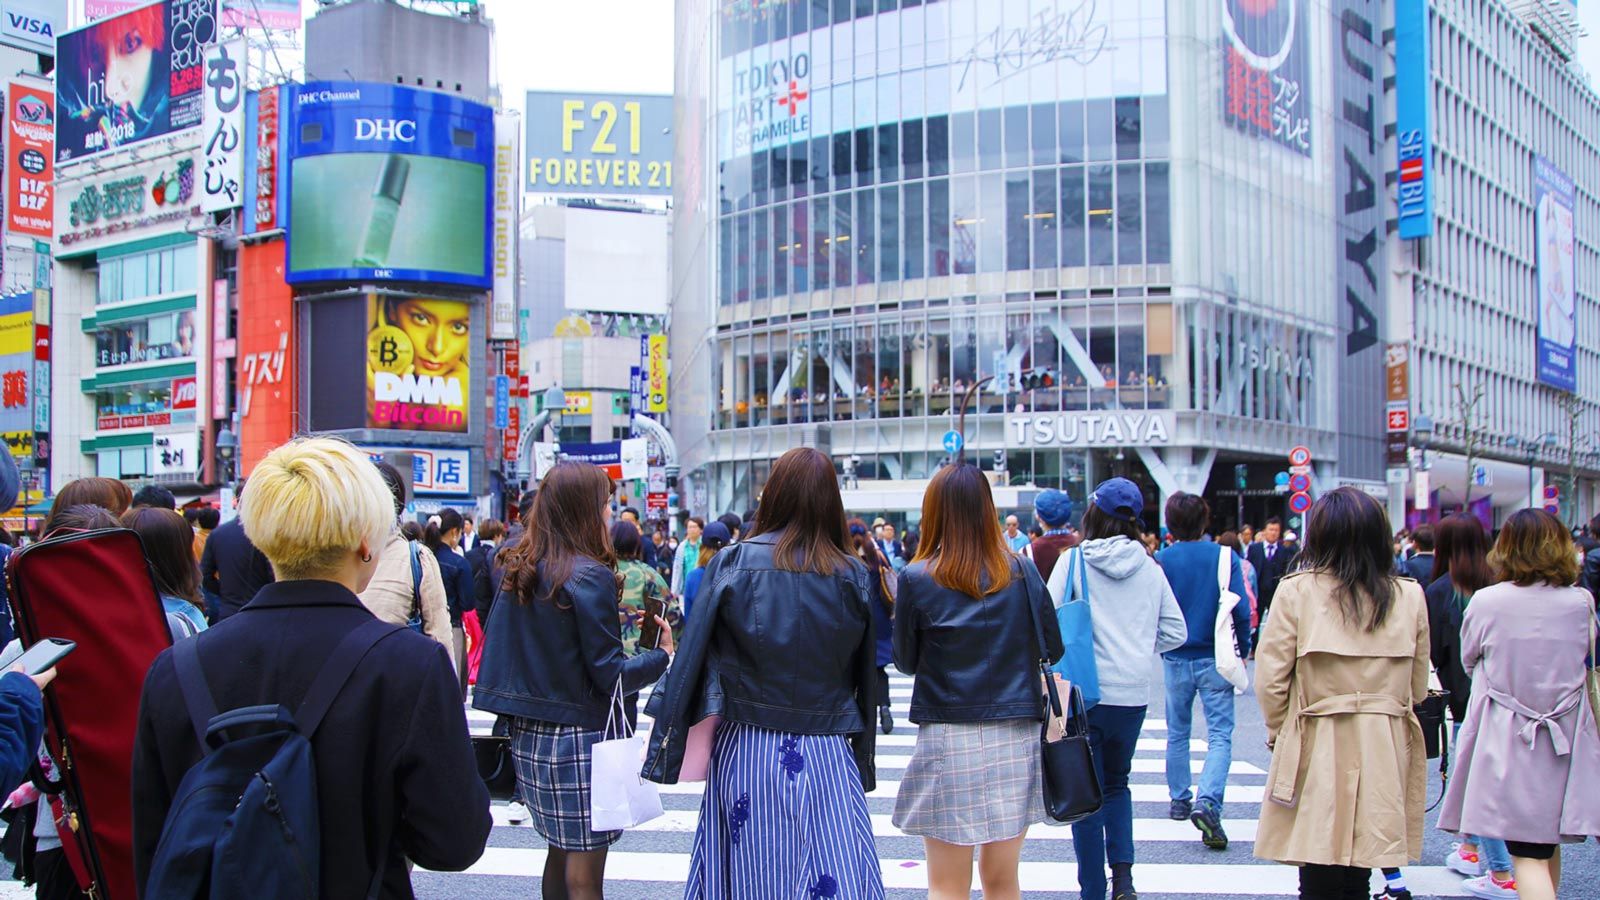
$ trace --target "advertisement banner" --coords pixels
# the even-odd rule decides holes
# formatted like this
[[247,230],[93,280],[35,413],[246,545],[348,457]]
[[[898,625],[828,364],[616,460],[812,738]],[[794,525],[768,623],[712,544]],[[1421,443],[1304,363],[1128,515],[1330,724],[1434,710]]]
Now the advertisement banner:
[[648,476],[647,439],[640,439],[587,444],[563,443],[559,445],[561,457],[566,461],[586,462],[604,469],[613,481],[642,479]]
[[1433,91],[1430,31],[1428,25],[1429,0],[1395,0],[1395,70],[1398,161],[1399,171],[1397,200],[1400,237],[1406,239],[1426,238],[1433,233],[1432,143],[1433,139],[1432,104]]
[[408,447],[362,447],[375,462],[383,461],[386,453],[408,453],[412,460],[412,490],[416,494],[470,495],[471,450]]
[[5,231],[49,239],[52,235],[54,160],[54,97],[51,86],[13,80],[8,85],[5,109]]
[[9,450],[16,459],[32,459],[34,451],[33,439],[34,421],[31,400],[30,378],[34,372],[34,331],[32,290],[0,296],[0,432],[5,433]]
[[300,0],[223,0],[222,24],[227,27],[285,30],[297,30],[303,27]]
[[67,0],[3,0],[0,4],[0,44],[39,54],[54,56],[56,50],[56,37],[67,25]]
[[472,355],[471,304],[462,301],[420,297],[373,295],[369,301],[367,348],[367,427],[449,433],[467,433],[470,424],[472,388],[470,373]]
[[548,195],[672,195],[673,103],[671,95],[570,93],[529,91],[526,96],[527,193]]
[[517,114],[510,112],[495,114],[495,147],[493,213],[494,219],[494,246],[492,264],[493,288],[489,321],[489,339],[494,340],[516,340],[517,272],[521,193],[520,183],[521,163],[521,129]]
[[55,243],[60,248],[77,251],[135,239],[138,231],[203,217],[198,205],[195,154],[188,153],[174,157],[168,156],[68,181],[57,178],[53,205]]
[[492,174],[495,155],[493,110],[455,96],[391,85],[345,82],[284,85],[288,155],[285,220],[288,228],[288,282],[376,281],[434,282],[491,289]]
[[57,163],[81,159],[94,154],[202,125],[205,50],[218,36],[217,0],[161,0],[59,36],[57,44]]
[[152,473],[156,475],[179,475],[197,472],[201,467],[199,448],[199,433],[191,431],[157,435],[154,439],[154,445],[152,455]]
[[1534,188],[1537,295],[1539,303],[1537,369],[1538,382],[1568,392],[1576,390],[1575,278],[1574,263],[1574,184],[1572,178],[1543,156],[1536,156],[1534,166]]
[[278,228],[277,204],[278,200],[277,183],[279,135],[279,89],[275,84],[262,89],[258,95],[256,165],[255,227],[259,232]]
[[1265,2],[1258,0],[1218,0],[1223,26],[1224,120],[1247,135],[1265,137],[1305,157],[1312,156],[1312,103],[1308,38],[1312,25],[1305,0]]
[[245,98],[247,47],[243,37],[212,45],[205,53],[205,82],[202,135],[205,164],[200,186],[200,204],[205,213],[218,212],[239,208],[243,200],[244,164]]
[[568,415],[593,415],[593,393],[586,391],[567,391],[565,395],[565,404],[564,413]]
[[662,334],[648,336],[647,385],[648,393],[646,406],[649,413],[663,413],[667,411],[668,397],[668,337]]

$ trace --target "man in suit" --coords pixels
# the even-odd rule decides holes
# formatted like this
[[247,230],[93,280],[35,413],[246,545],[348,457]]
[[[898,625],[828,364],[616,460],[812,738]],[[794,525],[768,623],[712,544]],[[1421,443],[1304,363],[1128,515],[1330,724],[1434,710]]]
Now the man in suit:
[[1418,527],[1412,535],[1412,543],[1416,552],[1409,558],[1400,563],[1398,567],[1400,575],[1414,579],[1426,590],[1432,584],[1435,561],[1435,545],[1434,530],[1431,525],[1424,524]]
[[1282,523],[1277,516],[1268,519],[1260,533],[1261,541],[1250,545],[1247,556],[1259,576],[1259,622],[1250,646],[1255,646],[1259,643],[1260,628],[1265,624],[1278,584],[1291,569],[1296,551],[1294,547],[1281,543]]
[[884,523],[879,531],[880,537],[878,543],[887,561],[891,563],[897,570],[906,564],[904,544],[896,538],[896,529],[892,524]]

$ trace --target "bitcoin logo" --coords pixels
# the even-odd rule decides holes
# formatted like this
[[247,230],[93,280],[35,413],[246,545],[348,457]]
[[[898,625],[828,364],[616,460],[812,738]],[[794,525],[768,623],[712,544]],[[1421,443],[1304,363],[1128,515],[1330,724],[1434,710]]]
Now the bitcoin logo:
[[404,374],[413,364],[414,350],[408,337],[398,328],[391,326],[380,326],[370,331],[368,341],[368,355],[369,369],[375,372],[384,372],[397,375]]

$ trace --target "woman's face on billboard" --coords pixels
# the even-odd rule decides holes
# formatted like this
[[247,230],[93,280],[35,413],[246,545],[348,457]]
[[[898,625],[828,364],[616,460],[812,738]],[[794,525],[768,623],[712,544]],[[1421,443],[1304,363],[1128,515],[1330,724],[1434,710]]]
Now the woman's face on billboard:
[[131,29],[116,41],[107,56],[106,67],[106,97],[118,106],[130,106],[137,108],[142,105],[147,90],[150,85],[155,48],[138,29]]
[[396,305],[396,326],[402,329],[410,339],[414,350],[414,367],[416,374],[443,377],[463,367],[469,352],[470,338],[470,306],[461,302],[418,298],[405,300]]

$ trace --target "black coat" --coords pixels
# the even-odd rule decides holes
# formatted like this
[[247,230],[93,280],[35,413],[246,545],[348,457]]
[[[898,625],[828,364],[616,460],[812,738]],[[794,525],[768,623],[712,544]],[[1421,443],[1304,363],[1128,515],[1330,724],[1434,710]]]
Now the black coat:
[[1259,584],[1258,595],[1260,608],[1264,610],[1270,607],[1280,581],[1291,571],[1296,554],[1296,548],[1279,543],[1273,558],[1268,561],[1265,543],[1255,542],[1250,545],[1246,556],[1258,574]]
[[1457,598],[1452,579],[1446,574],[1427,587],[1425,593],[1430,630],[1430,659],[1437,673],[1441,688],[1448,692],[1447,702],[1453,721],[1463,723],[1470,696],[1471,680],[1463,668],[1461,657],[1461,632],[1467,600]]
[[663,650],[649,650],[630,658],[625,655],[621,638],[615,571],[591,559],[580,559],[556,597],[550,600],[535,598],[524,604],[503,591],[493,604],[490,624],[485,629],[484,651],[473,698],[474,708],[488,712],[597,730],[605,728],[613,692],[620,676],[624,694],[636,694],[642,687],[658,680],[667,667],[668,655]]
[[471,566],[463,557],[456,554],[447,546],[441,545],[433,551],[439,563],[441,576],[446,590],[446,595],[452,627],[462,627],[462,618],[467,608],[475,608],[475,589]]
[[655,718],[643,777],[662,784],[678,781],[689,728],[709,715],[766,729],[796,734],[849,735],[865,790],[874,789],[875,713],[878,704],[876,651],[867,568],[853,557],[838,574],[780,571],[772,558],[778,532],[746,539],[716,554],[704,573],[678,656],[663,690],[653,692],[647,712]]
[[[488,795],[477,771],[455,673],[442,645],[406,629],[377,643],[351,676],[312,739],[321,817],[321,897],[364,897],[381,856],[384,860],[383,898],[412,898],[406,861],[434,870],[459,871],[473,864],[483,853],[491,825]],[[267,586],[239,614],[192,638],[219,711],[266,703],[297,707],[340,639],[373,616],[347,588],[328,582],[300,581]],[[168,649],[158,656],[145,679],[133,760],[134,856],[139,885],[145,882],[172,799],[183,776],[202,756]]]
[[466,553],[465,558],[471,570],[473,585],[472,597],[465,607],[477,610],[480,626],[486,625],[489,611],[492,606],[494,590],[492,577],[493,557],[498,548],[494,543],[479,541]]
[[[926,562],[912,563],[900,575],[894,631],[895,666],[905,674],[917,676],[909,716],[914,723],[967,722],[1024,718],[1038,720],[1044,717],[1038,660],[1058,661],[1064,652],[1058,621],[1047,589],[1032,561],[1018,558],[1010,586],[980,599],[939,585],[928,572]],[[1038,629],[1042,628],[1045,647],[1041,647]]]
[[252,600],[261,587],[274,582],[275,577],[269,561],[248,539],[239,519],[235,517],[212,531],[206,541],[201,560],[202,584],[205,590],[220,597],[217,617],[219,621],[232,615]]

